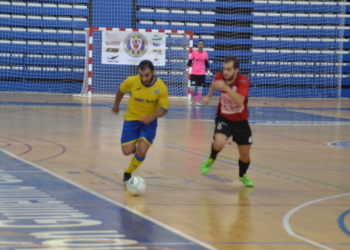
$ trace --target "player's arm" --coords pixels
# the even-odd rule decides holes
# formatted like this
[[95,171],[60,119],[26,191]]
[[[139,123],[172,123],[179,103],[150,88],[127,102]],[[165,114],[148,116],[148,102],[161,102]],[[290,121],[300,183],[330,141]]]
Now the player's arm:
[[148,124],[154,120],[163,116],[166,115],[169,109],[169,101],[168,90],[165,84],[160,88],[160,94],[159,98],[158,103],[159,108],[157,112],[153,114],[147,116],[141,117],[141,121],[146,124]]
[[220,80],[216,81],[214,80],[212,84],[212,87],[213,85],[214,89],[218,89],[227,93],[234,102],[239,105],[243,104],[244,101],[248,95],[249,83],[250,82],[246,80],[243,84],[243,82],[238,85],[237,88],[237,92],[233,91],[231,87],[230,86],[226,84],[224,80]]
[[124,95],[124,93],[119,90],[121,89],[119,89],[116,94],[116,96],[113,108],[112,107],[112,112],[116,113],[117,115],[119,112],[119,106],[122,99]]
[[146,116],[142,117],[141,116],[141,121],[146,124],[148,124],[160,117],[165,116],[163,115],[167,114],[168,110],[161,108],[157,110],[157,112],[151,115]]
[[209,76],[210,78],[210,72],[211,74],[210,69],[209,61],[207,60],[205,60],[205,66],[208,78]]
[[192,59],[189,59],[187,64],[187,68],[191,66],[193,61]]
[[130,81],[128,81],[128,77],[120,86],[116,94],[116,95],[113,108],[112,107],[112,112],[116,113],[117,115],[119,112],[119,106],[122,99],[125,93],[129,90],[130,90]]
[[216,79],[214,79],[211,84],[210,87],[210,88],[207,95],[203,98],[203,104],[206,105],[208,104],[212,96],[216,89],[214,88],[213,84],[215,80]]
[[246,97],[232,90],[229,86],[225,84],[226,86],[224,90],[222,91],[225,91],[235,103],[239,105],[243,104],[244,101]]
[[189,60],[187,64],[186,73],[188,76],[189,68],[192,64],[193,61],[192,58],[190,59]]

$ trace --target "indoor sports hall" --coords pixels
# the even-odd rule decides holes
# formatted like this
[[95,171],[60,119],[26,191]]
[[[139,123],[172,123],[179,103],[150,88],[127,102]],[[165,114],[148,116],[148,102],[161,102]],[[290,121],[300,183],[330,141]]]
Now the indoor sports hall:
[[[7,250],[215,250],[344,250],[350,248],[350,55],[350,3],[345,1],[181,0],[41,0],[25,1],[0,0],[0,250]],[[214,75],[222,71],[223,61],[227,56],[237,56],[240,61],[240,72],[250,79],[248,108],[253,140],[250,156],[251,163],[247,173],[254,182],[254,187],[245,187],[239,179],[238,152],[236,143],[229,139],[208,174],[201,175],[200,166],[210,153],[215,125],[214,121],[220,94],[217,90],[208,105],[190,103],[188,93],[190,82],[186,72],[187,63],[199,40],[204,41],[204,50],[209,54],[210,74],[203,89],[203,97],[207,94]],[[155,75],[163,80],[167,86],[170,98],[170,111],[158,121],[157,135],[143,163],[132,175],[142,177],[146,183],[146,190],[139,196],[131,195],[123,182],[123,174],[133,156],[125,156],[121,149],[121,135],[129,94],[122,99],[118,116],[111,112],[116,91],[126,77],[137,74],[138,54],[129,55],[128,41],[141,40],[141,50],[151,58],[156,67]],[[124,61],[126,53],[133,58]]]

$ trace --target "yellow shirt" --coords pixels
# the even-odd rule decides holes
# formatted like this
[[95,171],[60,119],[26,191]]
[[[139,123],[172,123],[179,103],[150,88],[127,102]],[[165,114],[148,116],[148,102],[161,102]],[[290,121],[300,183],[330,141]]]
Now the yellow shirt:
[[153,85],[149,86],[142,84],[141,80],[140,75],[128,77],[120,86],[120,91],[123,93],[130,91],[130,96],[127,107],[123,118],[127,121],[134,121],[141,120],[141,117],[153,114],[158,111],[158,107],[169,111],[169,105],[168,90],[165,84],[161,79],[157,78],[156,82]]

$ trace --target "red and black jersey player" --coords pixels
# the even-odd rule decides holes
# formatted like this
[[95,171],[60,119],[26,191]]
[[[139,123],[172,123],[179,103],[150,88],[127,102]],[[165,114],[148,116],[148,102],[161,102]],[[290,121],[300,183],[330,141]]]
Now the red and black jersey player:
[[252,142],[252,133],[248,121],[248,117],[249,115],[247,105],[248,101],[249,83],[248,77],[239,73],[239,69],[240,63],[237,57],[229,56],[223,61],[223,71],[215,75],[208,94],[203,100],[204,105],[208,104],[215,90],[220,90],[220,98],[215,119],[214,142],[213,140],[210,156],[201,164],[201,173],[206,174],[208,173],[218,154],[224,147],[227,143],[227,140],[232,136],[233,141],[238,145],[239,157],[239,179],[245,186],[252,187],[254,186],[253,182],[247,177],[246,173],[249,167],[250,161],[250,151]]

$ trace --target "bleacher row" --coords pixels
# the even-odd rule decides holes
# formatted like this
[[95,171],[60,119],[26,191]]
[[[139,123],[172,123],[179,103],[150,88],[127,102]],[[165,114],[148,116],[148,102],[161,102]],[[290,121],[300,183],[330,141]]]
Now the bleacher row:
[[[242,71],[251,77],[252,86],[287,84],[285,85],[304,83],[299,78],[312,78],[314,82],[323,85],[338,84],[339,78],[343,78],[343,85],[350,85],[347,78],[350,68],[346,62],[350,61],[349,48],[350,27],[350,3],[341,1],[256,1],[175,0],[137,0],[134,7],[136,20],[130,21],[131,12],[126,14],[124,9],[118,9],[118,5],[130,10],[134,1],[110,0],[101,0],[93,11],[89,0],[34,0],[23,2],[0,0],[0,90],[11,90],[11,86],[16,85],[16,90],[42,90],[35,87],[36,81],[43,85],[62,84],[66,86],[73,83],[73,87],[64,88],[48,87],[44,89],[54,89],[59,92],[80,90],[84,75],[85,37],[84,28],[91,26],[105,26],[114,18],[120,27],[131,27],[143,29],[193,30],[195,35],[194,45],[199,39],[203,39],[211,61],[211,68],[214,73],[221,70],[221,60],[231,52],[242,59]],[[172,68],[183,69],[186,64],[168,61],[161,76],[167,81],[180,77]],[[292,66],[295,75],[288,74]],[[278,63],[271,68],[270,62]],[[166,54],[171,57],[171,49]],[[316,65],[323,62],[329,65]],[[310,65],[296,64],[304,62]],[[327,78],[321,82],[319,78]],[[171,46],[170,39],[167,46]]]
[[[286,86],[306,84],[302,77],[310,81],[310,76],[315,84],[330,87],[339,84],[339,78],[343,78],[343,83],[348,84],[347,75],[349,71],[349,66],[339,66],[338,62],[349,61],[350,57],[346,50],[350,48],[349,38],[350,32],[348,25],[350,21],[350,3],[345,2],[315,1],[229,1],[155,1],[139,0],[137,12],[137,28],[142,28],[186,30],[193,30],[198,37],[194,41],[195,45],[199,39],[204,39],[205,47],[214,63],[210,64],[214,73],[221,70],[221,62],[223,57],[231,53],[241,58],[244,63],[241,64],[241,71],[250,77],[252,86],[268,85],[272,86],[285,84]],[[282,61],[289,62],[330,62],[332,65],[322,66],[310,66],[282,65]],[[261,62],[278,61],[276,66],[256,64],[254,63]],[[294,74],[288,74],[291,70]]]
[[89,0],[44,0],[27,1],[23,2],[0,0],[0,80],[1,78],[0,90],[7,91],[39,91],[62,92],[79,92],[84,77],[85,57],[85,33],[84,29],[89,26]]

